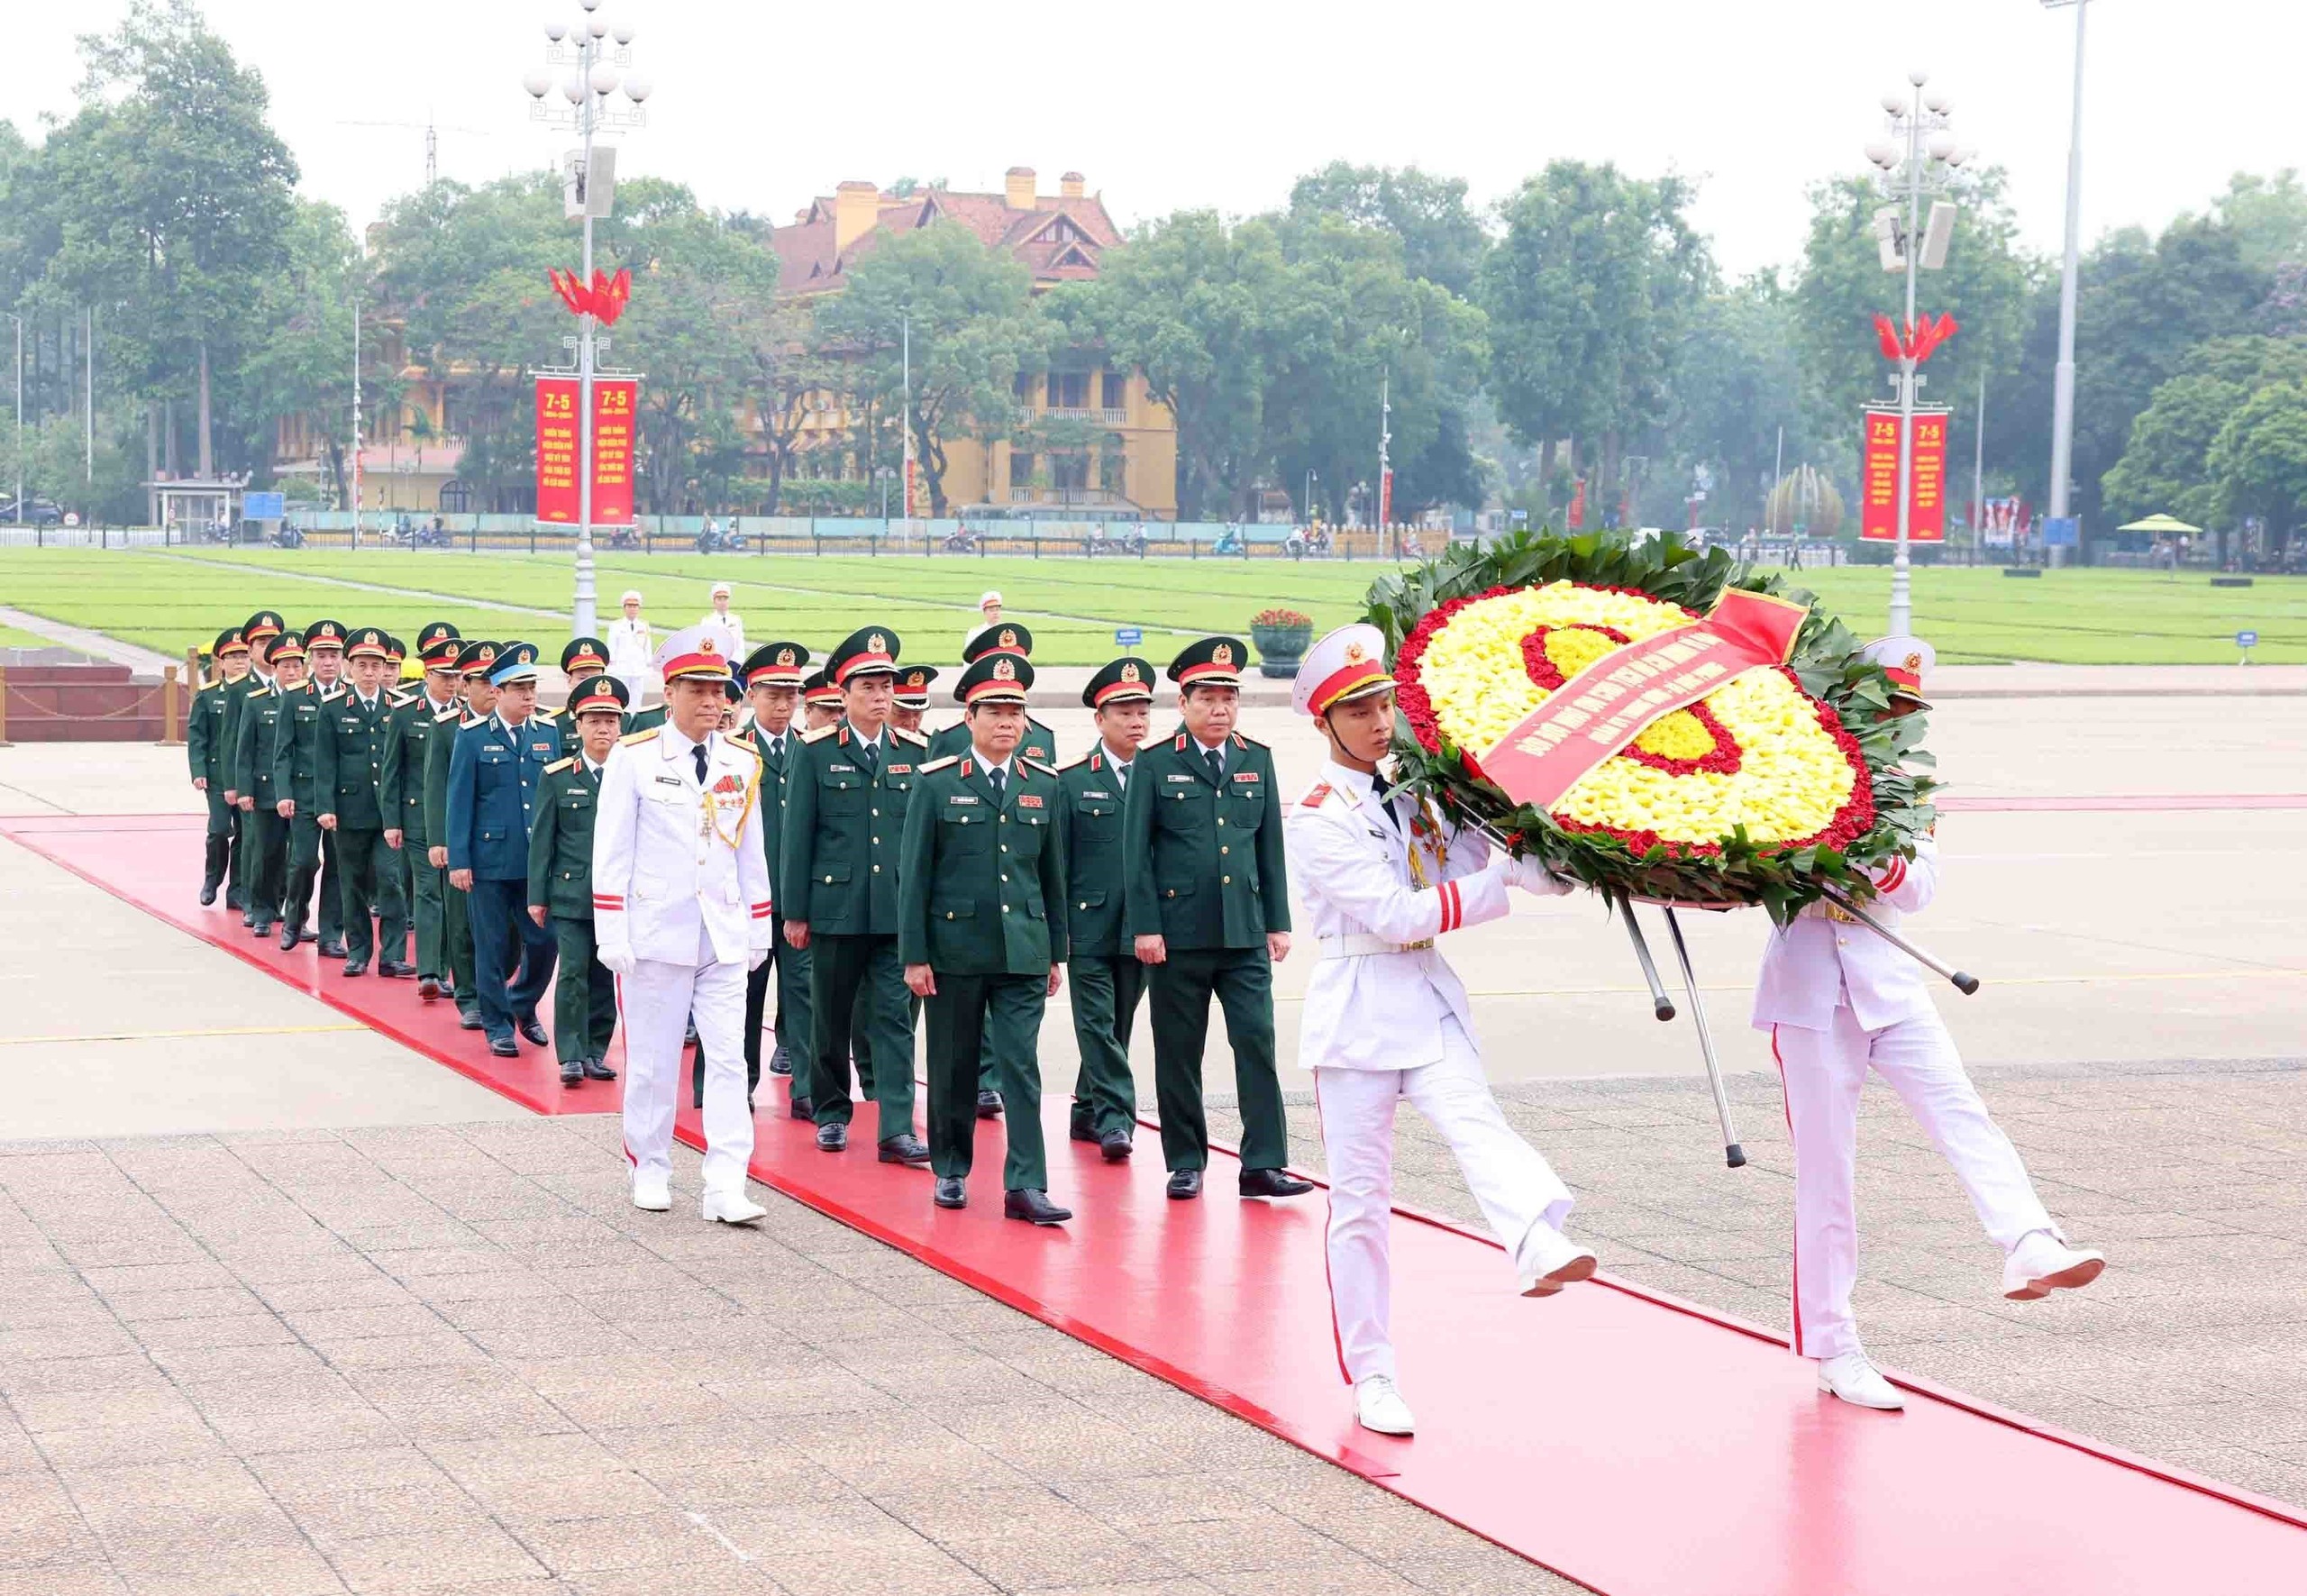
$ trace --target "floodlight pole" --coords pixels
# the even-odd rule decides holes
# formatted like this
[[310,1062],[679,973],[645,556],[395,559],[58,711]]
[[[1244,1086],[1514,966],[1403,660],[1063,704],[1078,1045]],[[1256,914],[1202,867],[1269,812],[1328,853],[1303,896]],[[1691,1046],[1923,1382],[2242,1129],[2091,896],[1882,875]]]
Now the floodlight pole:
[[[592,524],[594,395],[597,319],[589,309],[579,313],[579,432],[578,470],[579,513],[575,550],[572,623],[575,636],[597,636],[597,596]],[[595,62],[596,41],[588,32],[581,35],[578,71],[587,88],[579,108],[583,178],[583,201],[580,282],[589,287],[594,272],[594,212],[591,184],[596,97],[590,87],[590,77]]]
[[1918,276],[1921,242],[1919,231],[1922,167],[1921,136],[1923,123],[1922,73],[1911,74],[1912,108],[1907,119],[1907,216],[1905,256],[1905,306],[1903,328],[1908,330],[1899,363],[1900,426],[1897,478],[1897,517],[1889,614],[1889,632],[1892,636],[1911,635],[1910,561],[1910,555],[1916,373],[1916,360],[1907,350],[1916,321]]
[[14,502],[15,523],[21,526],[23,520],[23,322],[22,317],[13,313],[5,313],[14,324],[15,342],[15,390],[14,411],[15,440],[15,484]]
[[[2072,7],[2075,13],[2074,73],[2057,351],[2054,384],[2054,409],[2048,516],[2062,519],[2069,517],[2074,392],[2074,346],[2078,284],[2084,41],[2087,0],[2042,0],[2047,8]],[[2056,564],[2060,551],[2046,548],[2048,560]]]

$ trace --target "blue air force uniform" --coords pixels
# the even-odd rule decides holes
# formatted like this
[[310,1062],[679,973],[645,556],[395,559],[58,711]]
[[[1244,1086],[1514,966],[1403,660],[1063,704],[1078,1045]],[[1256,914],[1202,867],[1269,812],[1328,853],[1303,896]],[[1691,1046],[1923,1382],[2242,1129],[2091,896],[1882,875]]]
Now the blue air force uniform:
[[[449,869],[472,871],[470,903],[478,999],[491,1051],[500,1056],[512,1056],[515,1025],[539,1046],[548,1040],[537,1018],[537,1005],[552,975],[557,950],[552,932],[534,925],[526,913],[529,839],[546,767],[562,758],[560,727],[533,716],[516,726],[497,712],[459,730],[451,749],[447,807]],[[499,651],[492,679],[498,686],[535,676],[535,649],[516,643]]]

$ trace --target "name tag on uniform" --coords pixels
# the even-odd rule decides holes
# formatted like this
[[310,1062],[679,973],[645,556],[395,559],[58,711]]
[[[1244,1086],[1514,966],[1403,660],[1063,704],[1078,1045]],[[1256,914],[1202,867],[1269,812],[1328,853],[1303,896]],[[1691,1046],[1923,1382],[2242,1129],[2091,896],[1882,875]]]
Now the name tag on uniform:
[[858,768],[853,764],[840,763],[829,763],[826,768],[829,773],[855,773]]
[[1038,809],[1044,807],[1044,799],[1038,795],[1026,794],[1019,796],[1017,801],[1019,807]]
[[962,794],[949,796],[949,805],[959,806],[975,806],[980,802],[979,798],[971,795]]
[[1166,778],[1167,781],[1173,784],[1191,784],[1199,779],[1190,773],[1169,773]]
[[1084,789],[1081,795],[1084,798],[1103,799],[1108,799],[1113,796],[1107,791],[1092,789]]
[[684,785],[678,777],[661,775],[653,779],[656,784],[664,785],[679,788]]
[[914,767],[908,763],[892,763],[885,767],[886,773],[891,775],[908,774],[912,773]]
[[1233,773],[1232,780],[1237,783],[1255,783],[1260,778],[1260,773],[1254,771],[1242,771]]
[[551,742],[538,741],[531,743],[531,752],[537,753],[552,753],[557,750],[558,744]]

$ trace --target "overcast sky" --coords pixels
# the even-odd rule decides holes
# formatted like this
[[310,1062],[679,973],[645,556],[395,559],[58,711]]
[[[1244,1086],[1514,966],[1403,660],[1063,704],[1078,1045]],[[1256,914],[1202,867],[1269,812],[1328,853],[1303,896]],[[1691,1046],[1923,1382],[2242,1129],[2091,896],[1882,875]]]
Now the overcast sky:
[[[907,0],[835,5],[719,0],[603,0],[601,17],[636,29],[636,62],[656,83],[648,128],[624,136],[624,169],[681,178],[707,204],[782,219],[842,178],[949,178],[956,187],[998,189],[1010,164],[1036,167],[1044,192],[1078,168],[1124,223],[1192,205],[1245,214],[1281,203],[1294,176],[1336,158],[1463,175],[1485,204],[1554,157],[1613,160],[1637,175],[1678,170],[1702,182],[1698,218],[1732,273],[1792,260],[1800,252],[1806,184],[1857,167],[1881,124],[1879,97],[1919,68],[1954,97],[1957,134],[2007,170],[2029,242],[2056,250],[2061,228],[2074,14],[2026,0],[1775,0],[1323,5],[1260,0],[1178,0],[1013,9]],[[403,0],[387,6],[207,0],[205,14],[269,86],[274,123],[301,161],[304,188],[367,222],[388,196],[422,183],[423,122],[438,119],[442,174],[469,181],[550,162],[567,138],[529,123],[522,75],[542,60],[545,17],[578,18],[579,0]],[[2232,171],[2303,164],[2295,78],[2307,50],[2307,10],[2257,0],[2091,0],[2084,235],[2202,208]],[[12,115],[30,132],[42,112],[68,112],[78,72],[73,33],[116,21],[125,0],[11,7]]]

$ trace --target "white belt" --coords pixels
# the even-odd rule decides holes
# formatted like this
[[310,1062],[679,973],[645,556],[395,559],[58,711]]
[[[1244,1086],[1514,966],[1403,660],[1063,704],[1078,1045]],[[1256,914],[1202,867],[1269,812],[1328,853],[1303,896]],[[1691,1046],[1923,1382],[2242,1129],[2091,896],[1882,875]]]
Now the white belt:
[[1396,943],[1372,934],[1357,933],[1317,937],[1318,957],[1325,959],[1410,953],[1432,948],[1435,943],[1430,939],[1407,944]]

